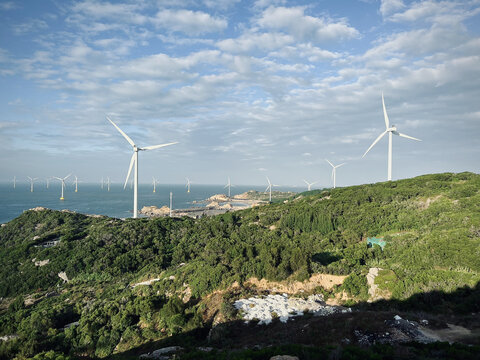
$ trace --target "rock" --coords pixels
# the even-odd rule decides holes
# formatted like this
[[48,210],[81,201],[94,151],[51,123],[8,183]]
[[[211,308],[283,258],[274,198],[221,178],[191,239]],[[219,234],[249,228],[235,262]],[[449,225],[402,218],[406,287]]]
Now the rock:
[[212,196],[207,199],[208,201],[217,202],[225,202],[229,200],[229,199],[226,195],[222,194],[217,194]]
[[60,272],[59,274],[58,272],[58,276],[64,281],[65,284],[65,282],[68,283],[69,281],[69,280],[66,273],[64,272]]
[[47,265],[49,263],[49,259],[44,260],[36,261],[35,257],[33,260],[32,258],[32,262],[34,262],[35,266],[40,267]]
[[206,205],[207,208],[211,209],[215,209],[219,207],[219,206],[218,202],[214,201],[211,202]]
[[37,207],[29,209],[31,211],[43,211],[48,210],[44,207]]
[[141,354],[139,358],[142,359],[159,359],[161,360],[165,359],[169,359],[169,357],[167,356],[162,356],[169,354],[178,352],[182,350],[183,350],[183,348],[179,346],[169,346],[171,347],[167,347],[155,350],[151,353]]
[[285,355],[277,355],[272,357],[271,356],[270,360],[299,360],[299,358],[295,356]]
[[213,351],[214,348],[212,347],[197,347],[197,350],[204,352],[209,352]]
[[140,213],[149,216],[168,216],[170,213],[170,208],[167,206],[163,206],[159,208],[155,206],[144,206],[140,211]]
[[402,319],[399,315],[395,315],[394,318],[396,321],[402,320]]

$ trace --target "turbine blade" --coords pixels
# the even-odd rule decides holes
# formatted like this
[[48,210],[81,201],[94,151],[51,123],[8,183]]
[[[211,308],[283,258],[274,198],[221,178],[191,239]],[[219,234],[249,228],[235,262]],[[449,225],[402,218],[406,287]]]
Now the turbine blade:
[[402,133],[397,132],[393,132],[402,137],[403,137],[414,140],[418,141],[422,141],[422,140],[412,137]]
[[124,185],[124,189],[125,189],[127,184],[133,167],[135,160],[135,151],[132,155],[130,164],[126,179]]
[[175,144],[179,143],[177,142],[171,142],[173,143],[169,143],[158,145],[149,146],[141,148],[140,150],[151,150],[159,148],[164,147]]
[[389,130],[385,130],[384,132],[380,134],[377,138],[371,145],[363,155],[362,158],[368,153],[371,149],[388,131]]
[[385,104],[384,100],[383,91],[382,93],[382,101],[384,116],[386,127],[386,129],[388,129],[390,128],[389,119],[387,113]]
[[70,174],[63,178],[63,180],[65,180],[69,177],[71,176],[71,172]]
[[271,186],[271,183],[267,175],[266,178],[268,182],[269,186]]
[[306,180],[302,180],[308,185],[310,185]]
[[325,159],[333,168],[334,166],[329,160]]
[[130,145],[135,146],[135,145],[132,139],[119,128],[107,115],[107,120],[109,120],[114,126],[124,137],[130,144]]
[[268,185],[264,192],[266,192],[270,189],[270,185]]
[[347,163],[343,163],[341,164],[336,166],[336,168],[340,167],[346,164]]
[[61,181],[64,179],[57,177],[53,177],[53,178]]

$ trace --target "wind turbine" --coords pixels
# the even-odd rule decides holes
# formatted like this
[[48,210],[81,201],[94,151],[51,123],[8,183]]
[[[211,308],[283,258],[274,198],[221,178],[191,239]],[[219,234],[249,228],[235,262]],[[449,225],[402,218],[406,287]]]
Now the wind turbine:
[[46,180],[46,188],[49,189],[49,184],[50,178],[47,177]]
[[63,178],[55,177],[52,178],[62,181],[61,182],[61,195],[60,200],[64,200],[64,196],[65,180],[69,177],[70,177],[71,174],[70,174]]
[[107,115],[107,120],[109,120],[112,124],[122,135],[128,142],[133,148],[133,154],[131,158],[129,169],[127,175],[124,186],[124,190],[125,189],[133,167],[135,164],[134,177],[134,195],[133,214],[133,218],[138,218],[138,152],[145,150],[151,150],[171,145],[178,143],[179,142],[175,142],[158,145],[149,146],[141,148],[136,145],[131,138],[126,135]]
[[16,176],[14,176],[13,181],[13,188],[16,189]]
[[317,183],[318,182],[314,182],[310,183],[305,180],[302,180],[307,184],[308,190],[306,191],[311,191],[311,186]]
[[78,192],[78,178],[75,174],[75,192]]
[[110,189],[110,179],[111,178],[107,177],[107,190],[109,193]]
[[31,192],[34,192],[34,181],[35,181],[39,178],[32,178],[28,176],[27,176],[30,181],[31,186],[30,189]]
[[332,167],[332,171],[333,187],[334,189],[336,186],[336,168],[343,166],[345,163],[340,164],[335,166],[329,160],[325,159]]
[[272,187],[279,186],[279,185],[272,184],[269,179],[267,175],[266,177],[268,184],[267,188],[266,188],[265,192],[269,191],[269,202],[271,202],[272,196]]
[[187,193],[190,193],[190,187],[191,183],[190,179],[186,177],[185,180],[186,178],[186,183]]
[[398,132],[395,125],[390,126],[389,120],[386,109],[385,105],[383,91],[382,93],[382,101],[384,117],[386,128],[384,132],[380,134],[363,155],[362,159],[370,150],[385,134],[389,133],[388,152],[388,181],[392,181],[392,134],[393,134],[410,139],[418,141],[422,140],[407,135],[402,133]]
[[228,181],[226,185],[225,184],[224,188],[228,188],[228,196],[230,199],[231,193],[231,187],[233,187],[235,186],[231,184],[230,177],[228,177]]
[[157,192],[156,191],[156,184],[158,181],[158,180],[154,178],[156,177],[152,177],[153,189],[153,193]]

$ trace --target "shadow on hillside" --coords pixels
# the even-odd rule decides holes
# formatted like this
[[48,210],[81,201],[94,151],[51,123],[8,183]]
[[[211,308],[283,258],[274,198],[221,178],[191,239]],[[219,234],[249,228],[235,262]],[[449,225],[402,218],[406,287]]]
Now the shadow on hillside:
[[[112,355],[110,359],[120,360],[125,359],[138,359],[139,355],[170,346],[180,346],[186,349],[194,349],[200,347],[211,347],[231,351],[246,349],[261,349],[273,347],[281,348],[287,346],[313,347],[317,351],[323,352],[324,356],[318,357],[305,356],[300,358],[328,358],[328,354],[337,347],[348,348],[347,344],[356,344],[355,332],[368,333],[379,333],[389,331],[387,324],[397,314],[408,320],[420,321],[422,319],[428,319],[430,326],[437,329],[446,328],[448,323],[466,326],[480,334],[480,281],[474,288],[462,287],[451,293],[435,291],[415,295],[404,301],[392,300],[384,300],[373,303],[362,302],[351,307],[352,312],[338,313],[328,316],[318,316],[308,313],[303,316],[292,318],[285,324],[276,319],[270,325],[259,325],[254,321],[246,323],[242,320],[235,320],[217,325],[213,329],[209,326],[169,337],[158,341],[148,343],[123,353]],[[409,352],[412,347],[432,357],[424,357],[424,359],[434,359],[441,347],[446,355],[440,359],[463,359],[452,354],[460,354],[466,349],[474,354],[480,352],[480,338],[476,337],[467,341],[470,345],[427,344],[406,343],[395,347],[407,347],[408,351],[402,348],[399,353]],[[244,357],[254,359],[271,359],[267,352],[266,357],[258,356]],[[351,359],[362,359],[360,355]],[[476,358],[471,356],[464,355],[469,359]],[[197,354],[198,359],[204,357]],[[398,357],[394,356],[388,358],[395,359]]]
[[312,256],[312,261],[324,266],[326,266],[332,263],[341,259],[342,258],[338,255],[334,254],[330,252],[320,252],[322,253],[317,253]]

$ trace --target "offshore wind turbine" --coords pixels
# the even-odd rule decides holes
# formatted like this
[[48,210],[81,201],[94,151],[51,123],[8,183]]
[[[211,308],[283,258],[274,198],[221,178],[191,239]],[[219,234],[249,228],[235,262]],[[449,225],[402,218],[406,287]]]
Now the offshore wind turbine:
[[101,182],[101,188],[103,191],[104,185],[104,179],[102,175]]
[[228,196],[230,199],[231,193],[231,187],[233,187],[235,186],[231,184],[230,177],[228,177],[228,181],[226,185],[225,184],[224,188],[228,188]]
[[34,192],[34,181],[35,181],[39,178],[32,178],[28,176],[27,176],[30,181],[30,191],[33,192]]
[[332,171],[333,187],[334,189],[336,186],[336,169],[339,167],[343,166],[345,163],[340,164],[335,166],[329,160],[325,159],[332,167]]
[[317,183],[318,182],[314,182],[310,183],[305,180],[303,180],[307,185],[308,190],[306,191],[311,191],[311,186]]
[[422,140],[407,135],[402,133],[398,132],[395,125],[390,126],[389,120],[385,105],[383,91],[382,93],[382,101],[384,117],[386,128],[384,132],[380,134],[363,155],[362,159],[370,150],[384,135],[388,133],[389,137],[388,148],[388,170],[387,177],[388,181],[392,181],[392,134],[418,141]]
[[64,196],[65,180],[69,177],[70,177],[71,174],[70,174],[63,178],[55,177],[52,178],[62,181],[61,182],[61,195],[60,200],[64,200]]
[[267,189],[266,187],[265,192],[269,191],[269,202],[271,202],[272,196],[272,187],[276,187],[280,185],[278,185],[272,184],[267,175],[266,177],[268,184]]
[[186,183],[187,193],[190,193],[190,189],[191,183],[190,179],[186,177],[185,180],[186,178]]
[[49,189],[49,184],[50,178],[47,177],[46,180],[46,188]]
[[152,176],[153,189],[153,193],[157,192],[156,191],[156,184],[158,181],[159,180],[155,179],[156,178]]
[[78,192],[78,178],[75,174],[75,192]]
[[16,189],[16,176],[14,176],[13,181],[13,188]]
[[179,142],[175,142],[158,145],[154,145],[141,148],[136,145],[130,137],[126,134],[107,116],[107,120],[115,127],[128,142],[133,148],[133,154],[131,158],[129,169],[127,175],[124,186],[124,190],[125,189],[133,167],[135,164],[134,175],[134,195],[133,214],[133,218],[138,218],[138,152],[141,151],[151,150],[175,144]]

